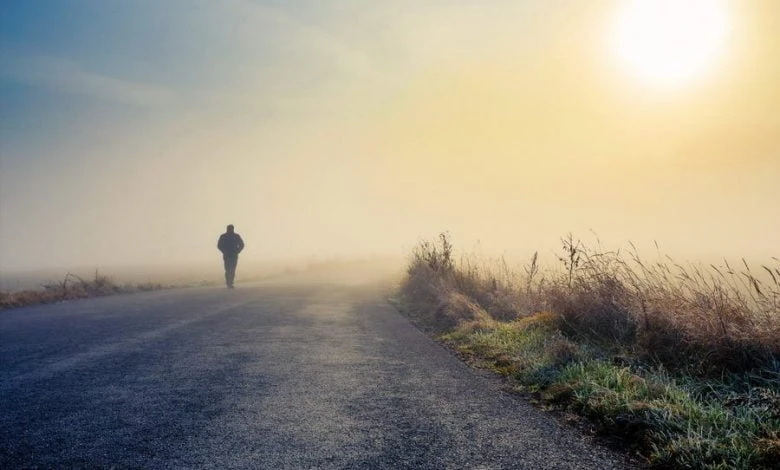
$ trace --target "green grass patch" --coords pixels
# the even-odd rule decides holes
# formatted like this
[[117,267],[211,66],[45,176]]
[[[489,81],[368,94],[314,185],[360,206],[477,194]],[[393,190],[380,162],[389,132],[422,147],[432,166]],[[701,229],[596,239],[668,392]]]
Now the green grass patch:
[[[780,456],[780,396],[770,381],[764,387],[744,385],[751,378],[730,378],[743,384],[744,392],[737,392],[723,380],[706,382],[687,377],[674,377],[663,370],[615,364],[612,357],[593,347],[567,338],[558,327],[560,321],[553,314],[544,313],[511,322],[488,321],[465,323],[440,338],[475,362],[508,378],[527,391],[535,392],[548,405],[562,410],[575,411],[589,419],[600,434],[620,437],[628,447],[644,457],[651,465],[674,468],[711,469],[752,469],[773,468]],[[732,390],[729,400],[723,396],[724,390]]]

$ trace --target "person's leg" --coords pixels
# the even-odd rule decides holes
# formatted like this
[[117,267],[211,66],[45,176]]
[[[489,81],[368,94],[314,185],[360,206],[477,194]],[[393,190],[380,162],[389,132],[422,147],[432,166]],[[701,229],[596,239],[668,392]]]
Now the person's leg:
[[228,256],[223,255],[224,268],[225,272],[225,281],[227,286],[230,287],[232,283],[231,274],[230,276],[231,268],[231,264],[230,257]]
[[227,264],[226,276],[227,282],[229,287],[232,287],[234,283],[235,275],[237,264],[237,256],[233,257],[229,257]]

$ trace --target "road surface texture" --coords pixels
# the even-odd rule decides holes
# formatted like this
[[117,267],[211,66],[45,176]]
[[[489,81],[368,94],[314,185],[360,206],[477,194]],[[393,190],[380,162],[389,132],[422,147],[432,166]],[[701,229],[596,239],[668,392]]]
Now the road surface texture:
[[597,469],[626,468],[620,457],[587,441],[583,436],[500,389],[499,382],[469,369],[452,354],[420,332],[386,302],[387,288],[343,282],[277,280],[239,286],[234,290],[213,287],[159,291],[0,311],[0,468],[100,468],[435,469]]

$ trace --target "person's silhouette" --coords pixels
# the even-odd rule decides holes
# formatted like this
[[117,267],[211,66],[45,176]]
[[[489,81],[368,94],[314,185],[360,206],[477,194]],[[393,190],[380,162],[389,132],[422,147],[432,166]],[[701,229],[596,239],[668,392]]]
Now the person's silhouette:
[[222,252],[223,256],[225,272],[225,278],[228,289],[233,287],[238,258],[238,254],[244,249],[244,243],[240,235],[234,232],[234,227],[232,224],[227,226],[227,231],[220,236],[217,245],[218,249]]

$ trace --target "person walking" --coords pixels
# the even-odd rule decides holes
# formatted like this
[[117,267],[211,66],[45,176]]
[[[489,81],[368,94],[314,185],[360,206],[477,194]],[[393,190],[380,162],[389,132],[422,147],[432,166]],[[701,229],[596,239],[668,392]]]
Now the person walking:
[[235,275],[238,259],[238,254],[244,249],[244,243],[240,235],[234,231],[234,226],[231,224],[227,226],[227,231],[220,236],[218,242],[217,247],[223,255],[226,283],[228,288],[234,288],[234,283]]

